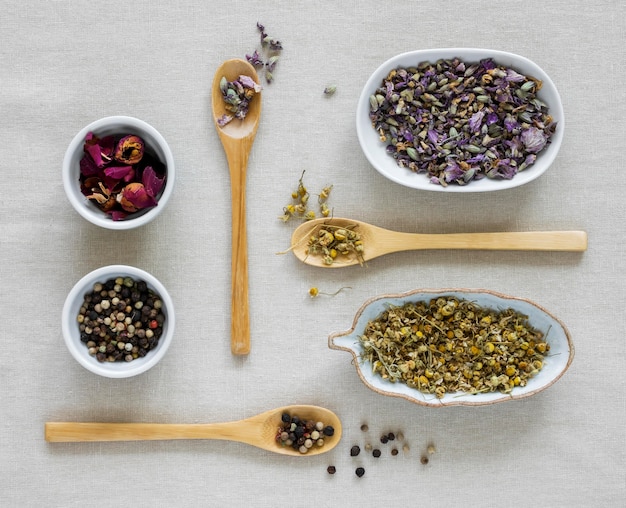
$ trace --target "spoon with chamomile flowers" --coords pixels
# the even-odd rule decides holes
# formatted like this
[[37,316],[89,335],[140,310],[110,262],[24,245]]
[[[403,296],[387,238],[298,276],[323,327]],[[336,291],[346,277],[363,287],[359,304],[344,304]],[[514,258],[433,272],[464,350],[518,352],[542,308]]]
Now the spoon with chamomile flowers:
[[587,234],[583,231],[547,231],[434,234],[418,234],[392,231],[360,221],[346,218],[321,218],[305,222],[296,228],[292,235],[290,249],[298,259],[309,265],[327,268],[345,267],[363,263],[380,256],[396,252],[412,250],[431,250],[454,249],[485,250],[554,251],[584,251],[587,247]]

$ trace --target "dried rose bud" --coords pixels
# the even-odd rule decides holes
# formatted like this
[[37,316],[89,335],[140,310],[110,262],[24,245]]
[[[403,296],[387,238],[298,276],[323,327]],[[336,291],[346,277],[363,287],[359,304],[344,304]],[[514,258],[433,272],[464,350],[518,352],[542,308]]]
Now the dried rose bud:
[[139,136],[133,135],[128,135],[119,140],[114,153],[115,160],[130,165],[138,163],[142,158],[144,154],[144,142]]
[[156,206],[157,202],[153,197],[149,195],[143,184],[136,182],[126,185],[122,191],[118,194],[117,199],[123,209],[128,212],[134,212],[140,209]]

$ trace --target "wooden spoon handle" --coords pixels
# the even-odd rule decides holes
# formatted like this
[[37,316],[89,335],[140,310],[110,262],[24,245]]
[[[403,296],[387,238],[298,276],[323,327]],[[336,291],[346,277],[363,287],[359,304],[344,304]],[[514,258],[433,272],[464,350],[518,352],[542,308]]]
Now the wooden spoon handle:
[[49,442],[77,442],[100,441],[132,441],[155,440],[207,439],[227,440],[252,443],[254,433],[249,429],[244,429],[239,425],[233,423],[225,424],[169,424],[147,423],[93,423],[71,422],[46,422],[45,427],[45,439]]
[[534,232],[513,232],[479,233],[441,234],[423,234],[413,235],[407,234],[397,238],[398,244],[410,238],[410,241],[406,242],[408,249],[459,249],[482,250],[521,250],[544,251],[584,251],[587,247],[587,234],[583,231],[536,231]]
[[248,259],[246,217],[246,172],[248,153],[247,140],[238,140],[238,146],[234,147],[228,154],[231,178],[232,226],[231,304],[231,352],[236,355],[244,355],[249,353],[250,345],[249,302],[248,285]]

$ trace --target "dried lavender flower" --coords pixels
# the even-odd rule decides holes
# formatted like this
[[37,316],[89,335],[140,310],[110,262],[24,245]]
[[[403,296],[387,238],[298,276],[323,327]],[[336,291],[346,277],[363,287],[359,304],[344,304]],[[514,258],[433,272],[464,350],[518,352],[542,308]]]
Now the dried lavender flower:
[[226,79],[226,77],[222,77],[220,81],[220,90],[227,109],[232,115],[227,113],[221,116],[218,120],[218,125],[223,126],[235,119],[244,119],[249,110],[249,106],[255,95],[261,91],[262,87],[255,82],[251,77],[244,75],[240,75],[239,78],[231,82]]
[[257,22],[256,26],[260,34],[260,39],[263,56],[256,50],[251,54],[246,54],[246,60],[254,66],[260,68],[264,68],[264,76],[266,83],[270,84],[275,80],[273,75],[280,53],[283,49],[282,43],[277,39],[268,35],[263,24]]
[[545,104],[535,95],[542,85],[541,81],[495,63],[491,57],[476,63],[466,63],[457,58],[420,63],[414,67],[399,67],[390,72],[376,91],[370,97],[370,120],[386,146],[387,153],[395,159],[399,166],[418,173],[426,173],[432,183],[446,186],[450,184],[464,185],[486,177],[491,178],[510,179],[534,163],[537,154],[547,146],[557,127]]
[[261,58],[256,48],[252,54],[246,54],[246,59],[249,63],[255,67],[262,67],[266,64],[265,63]]

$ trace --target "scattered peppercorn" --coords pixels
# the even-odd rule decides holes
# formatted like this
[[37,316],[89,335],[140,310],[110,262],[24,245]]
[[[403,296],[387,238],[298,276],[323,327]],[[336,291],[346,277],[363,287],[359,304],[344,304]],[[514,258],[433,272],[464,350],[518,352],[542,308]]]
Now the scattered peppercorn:
[[428,464],[429,460],[427,456],[426,455],[422,455],[420,461],[420,462],[424,465]]
[[390,441],[396,440],[395,439],[396,437],[394,433],[392,432],[391,432],[387,435],[387,439]]
[[436,450],[434,444],[429,444],[427,450],[429,454],[434,454]]
[[360,448],[358,445],[354,445],[351,449],[350,451],[350,455],[353,457],[355,457],[359,455],[360,453]]
[[336,472],[336,467],[332,465],[331,465],[327,467],[327,470],[328,474],[334,475]]
[[360,431],[366,432],[370,429],[369,428],[367,424],[362,424],[360,428],[362,430]]
[[384,444],[386,444],[389,440],[388,436],[386,435],[382,435],[380,439],[380,442]]
[[398,455],[398,449],[394,447],[391,451],[391,455],[394,456]]
[[358,477],[362,477],[365,473],[365,469],[362,467],[358,467],[357,469],[356,467],[355,473],[357,476]]
[[375,458],[379,458],[381,455],[381,451],[378,449],[374,449],[372,453],[372,454]]

